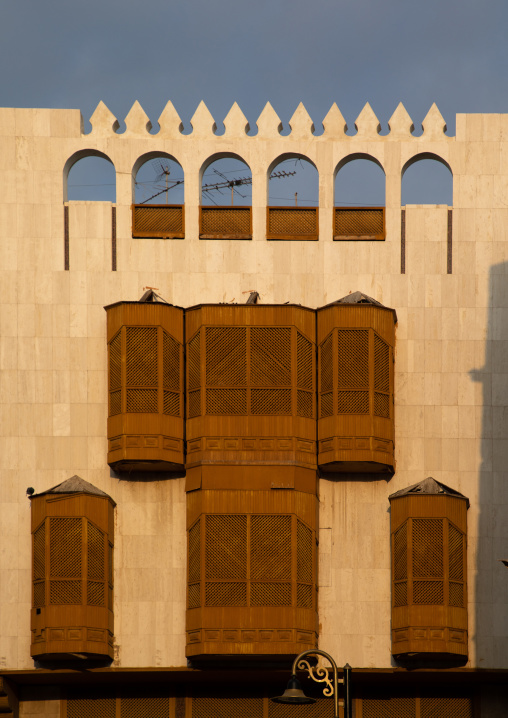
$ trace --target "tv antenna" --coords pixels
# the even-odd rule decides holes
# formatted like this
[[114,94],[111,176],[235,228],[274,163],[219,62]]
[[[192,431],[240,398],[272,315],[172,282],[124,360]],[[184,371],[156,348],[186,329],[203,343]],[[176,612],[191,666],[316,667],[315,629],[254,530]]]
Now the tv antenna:
[[[241,177],[230,180],[223,174],[214,168],[214,172],[222,178],[223,182],[210,183],[204,184],[202,188],[202,192],[207,192],[218,191],[222,194],[221,189],[231,188],[231,205],[234,205],[234,191],[242,197],[246,197],[236,189],[239,186],[252,184],[252,177]],[[270,175],[269,180],[279,178],[285,178],[296,174],[296,170],[291,172],[283,171],[274,172]],[[210,199],[214,201],[211,196]]]

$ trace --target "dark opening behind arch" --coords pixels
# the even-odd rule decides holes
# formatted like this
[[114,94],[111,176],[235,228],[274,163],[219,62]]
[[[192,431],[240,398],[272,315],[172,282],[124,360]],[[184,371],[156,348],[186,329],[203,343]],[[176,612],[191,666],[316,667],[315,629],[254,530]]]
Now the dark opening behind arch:
[[[268,205],[273,206],[295,206],[295,192],[297,196],[296,200],[299,206],[304,207],[308,206],[313,207],[319,205],[319,176],[318,171],[313,162],[303,155],[288,155],[279,156],[271,165],[268,172]],[[273,175],[280,173],[287,176],[269,178]]]
[[232,206],[252,206],[252,175],[250,167],[242,158],[236,155],[218,154],[207,159],[202,168],[200,174],[201,184],[200,188],[201,196],[201,206]]
[[453,202],[453,176],[450,166],[441,157],[428,153],[422,153],[410,159],[403,167],[401,182],[401,202],[403,206],[407,204],[438,204],[452,206]]
[[343,160],[337,167],[334,186],[334,202],[336,206],[380,207],[385,205],[385,173],[378,161],[368,155],[354,155]]
[[101,201],[116,202],[116,176],[115,167],[108,156],[96,150],[89,149],[81,151],[71,156],[65,164],[63,172],[64,201]]
[[170,154],[153,152],[142,156],[135,163],[132,171],[133,179],[134,204],[175,204],[180,205],[184,204],[184,174],[183,169],[177,160]]

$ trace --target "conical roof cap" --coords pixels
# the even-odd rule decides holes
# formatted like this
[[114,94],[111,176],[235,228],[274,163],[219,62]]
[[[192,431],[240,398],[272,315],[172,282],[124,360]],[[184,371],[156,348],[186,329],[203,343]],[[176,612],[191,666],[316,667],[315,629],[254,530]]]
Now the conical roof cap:
[[115,503],[111,497],[105,492],[94,486],[77,475],[75,475],[70,478],[55,486],[45,491],[38,494],[34,494],[31,498],[49,494],[66,494],[81,493],[99,496],[108,498]]
[[392,312],[394,316],[394,321],[397,322],[397,318],[395,310],[384,305],[370,296],[358,291],[356,291],[326,305],[326,307],[333,306],[338,304],[343,305],[368,305],[377,306]]
[[389,500],[406,496],[419,495],[446,495],[464,499],[469,507],[469,499],[459,492],[437,481],[433,477],[429,477],[420,482],[389,495]]

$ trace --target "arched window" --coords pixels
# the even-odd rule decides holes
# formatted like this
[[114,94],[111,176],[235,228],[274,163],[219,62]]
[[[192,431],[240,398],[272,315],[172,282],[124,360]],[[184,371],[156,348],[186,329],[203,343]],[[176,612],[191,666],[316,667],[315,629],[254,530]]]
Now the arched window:
[[[446,263],[447,273],[452,274],[453,175],[450,166],[440,157],[431,153],[422,153],[414,156],[402,168],[401,200],[402,204],[401,233],[401,270],[403,274],[406,269],[406,251],[410,263],[416,259],[411,257],[411,251],[416,247],[416,241],[406,243],[406,234],[410,237],[417,237],[420,230],[427,222],[431,222],[434,240],[442,238],[443,242],[432,242],[433,246],[426,249],[425,255],[426,271],[433,273],[441,271]],[[434,205],[430,208],[410,207],[406,205]],[[441,227],[436,235],[436,227]]]
[[[77,152],[68,159],[63,169],[64,233],[64,270],[70,269],[71,238],[79,240],[72,244],[72,264],[84,269],[90,261],[95,265],[100,263],[106,266],[109,260],[107,256],[110,252],[111,270],[116,271],[116,207],[110,205],[116,202],[116,175],[114,166],[109,157],[103,153],[92,149],[86,149]],[[87,236],[86,226],[102,227],[102,235]]]
[[375,159],[367,155],[353,155],[345,158],[339,165],[336,172],[334,199],[335,208],[333,234],[335,240],[360,240],[385,239],[385,178],[383,168]]
[[453,202],[453,177],[450,166],[438,156],[429,154],[419,154],[408,161],[402,171],[402,205],[413,204],[438,204],[452,206]]
[[252,177],[250,167],[237,155],[218,154],[211,157],[204,163],[200,173],[201,186],[200,191],[200,239],[252,239],[252,215],[251,211],[252,197]]
[[155,238],[166,239],[185,238],[184,193],[184,174],[181,166],[171,155],[159,153],[150,153],[139,158],[133,168],[133,208],[132,237],[137,238]]
[[319,194],[319,178],[317,168],[305,156],[288,154],[278,157],[271,165],[268,172],[269,188],[269,206],[267,210],[267,239],[274,240],[317,240],[319,236],[318,216]]
[[83,150],[72,156],[67,162],[64,169],[64,201],[103,201],[115,203],[116,199],[116,175],[114,166],[108,156],[94,150]]

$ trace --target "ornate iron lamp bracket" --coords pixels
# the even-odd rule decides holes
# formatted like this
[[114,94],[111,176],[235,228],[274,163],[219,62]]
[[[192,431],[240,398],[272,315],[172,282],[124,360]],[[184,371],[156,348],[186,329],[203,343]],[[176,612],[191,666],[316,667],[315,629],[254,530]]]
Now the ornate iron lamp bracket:
[[[303,652],[296,657],[293,663],[292,672],[294,676],[297,670],[302,670],[306,671],[311,679],[317,683],[324,683],[323,691],[323,695],[327,697],[333,696],[334,700],[334,714],[335,718],[339,718],[338,705],[338,684],[344,684],[345,689],[344,702],[344,714],[345,718],[350,718],[349,701],[349,674],[350,668],[347,664],[344,669],[344,678],[339,679],[338,676],[337,666],[333,658],[327,653],[318,649],[312,649]],[[328,669],[324,666],[311,666],[307,657],[312,655],[325,657],[333,668],[332,680],[330,677]]]

